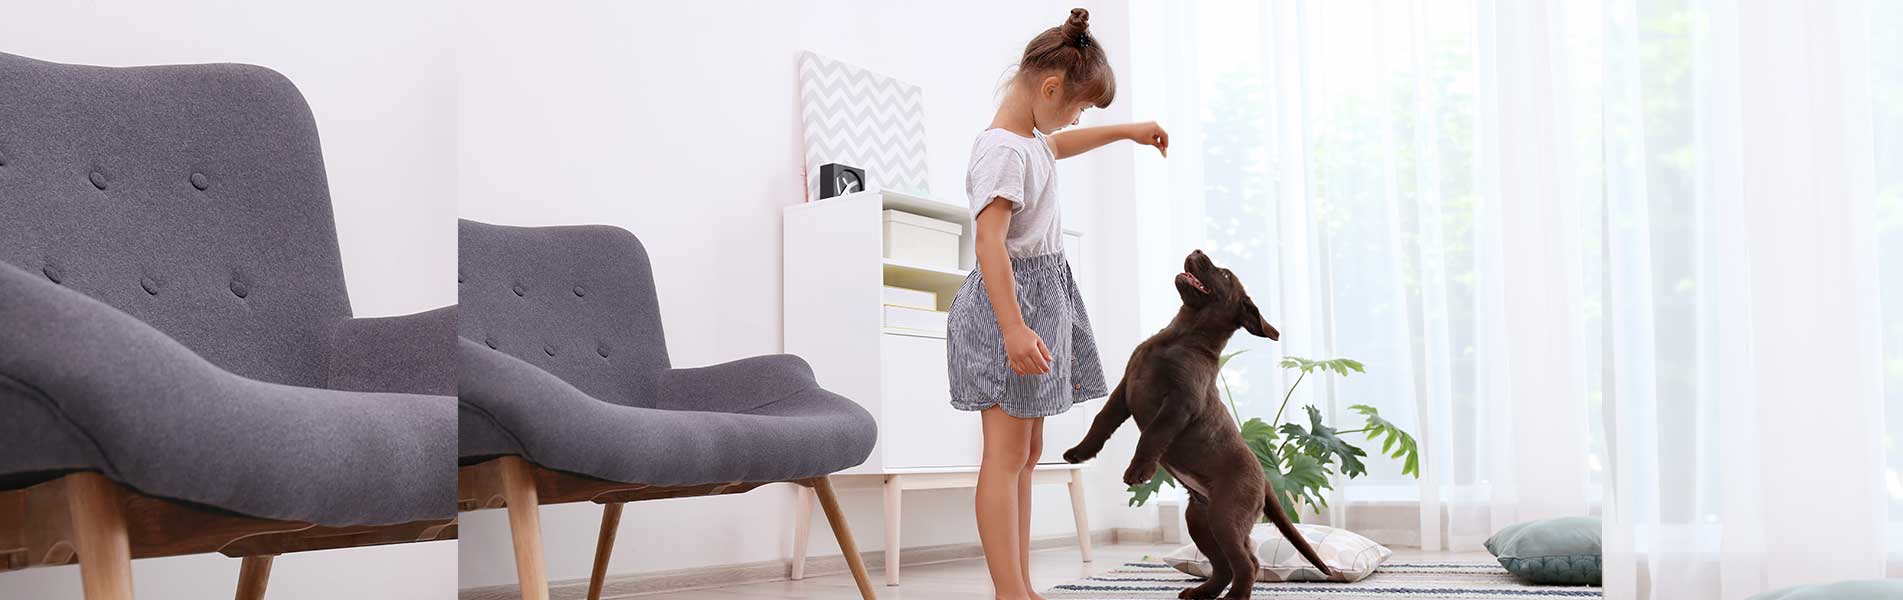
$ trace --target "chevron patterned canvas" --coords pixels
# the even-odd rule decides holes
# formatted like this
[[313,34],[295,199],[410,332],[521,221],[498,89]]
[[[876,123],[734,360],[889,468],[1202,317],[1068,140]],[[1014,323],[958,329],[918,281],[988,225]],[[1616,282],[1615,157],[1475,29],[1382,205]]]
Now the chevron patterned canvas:
[[800,88],[808,199],[818,198],[818,166],[828,163],[839,163],[866,169],[868,189],[884,189],[928,197],[926,151],[922,109],[922,91],[919,87],[808,51],[802,53],[799,60]]

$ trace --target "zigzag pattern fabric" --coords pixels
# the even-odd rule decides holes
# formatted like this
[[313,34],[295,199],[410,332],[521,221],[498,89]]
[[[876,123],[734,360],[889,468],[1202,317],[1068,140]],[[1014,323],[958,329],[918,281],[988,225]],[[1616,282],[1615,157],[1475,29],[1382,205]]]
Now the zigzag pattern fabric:
[[808,199],[818,198],[818,167],[827,163],[838,163],[866,169],[868,189],[885,189],[929,198],[922,102],[922,88],[808,51],[801,54],[799,65],[803,132]]

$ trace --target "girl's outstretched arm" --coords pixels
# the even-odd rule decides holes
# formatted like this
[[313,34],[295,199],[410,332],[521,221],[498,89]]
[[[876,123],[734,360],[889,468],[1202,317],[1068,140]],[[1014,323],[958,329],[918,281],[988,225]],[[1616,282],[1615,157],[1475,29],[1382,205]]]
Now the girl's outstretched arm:
[[1130,140],[1141,144],[1156,147],[1166,158],[1168,145],[1168,133],[1154,122],[1143,122],[1082,128],[1062,131],[1051,136],[1056,158],[1063,159],[1081,154],[1118,140]]

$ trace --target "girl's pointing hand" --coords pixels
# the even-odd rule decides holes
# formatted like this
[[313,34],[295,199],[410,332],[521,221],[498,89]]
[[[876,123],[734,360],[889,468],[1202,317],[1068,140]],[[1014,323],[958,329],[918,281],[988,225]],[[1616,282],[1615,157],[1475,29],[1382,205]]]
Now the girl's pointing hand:
[[1153,121],[1149,122],[1131,124],[1130,139],[1140,144],[1156,147],[1166,159],[1169,140],[1168,133],[1159,125]]

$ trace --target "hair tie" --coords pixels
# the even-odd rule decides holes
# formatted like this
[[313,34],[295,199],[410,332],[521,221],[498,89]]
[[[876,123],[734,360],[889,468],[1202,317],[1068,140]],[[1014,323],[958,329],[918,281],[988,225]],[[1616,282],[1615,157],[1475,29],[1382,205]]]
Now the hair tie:
[[1076,36],[1075,45],[1079,48],[1087,48],[1089,44],[1089,37],[1085,34],[1081,33]]

